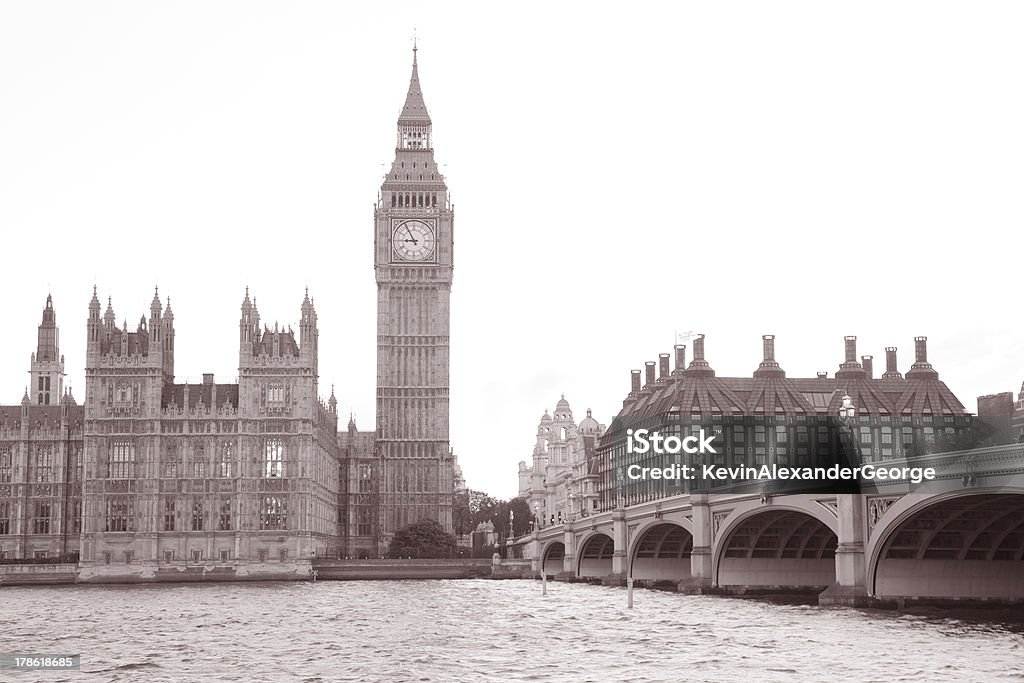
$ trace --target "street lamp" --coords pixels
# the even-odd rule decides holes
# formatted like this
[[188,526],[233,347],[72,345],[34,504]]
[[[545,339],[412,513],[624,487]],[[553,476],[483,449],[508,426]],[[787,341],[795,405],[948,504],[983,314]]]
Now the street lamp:
[[847,464],[853,464],[849,462],[854,458],[859,458],[857,442],[855,431],[856,407],[848,394],[844,392],[838,414],[840,425],[840,457],[846,459]]
[[569,502],[568,521],[575,521],[575,509],[574,502],[577,496],[573,490],[573,480],[569,479],[566,484],[568,504]]
[[844,393],[841,406],[838,412],[838,416],[843,423],[848,425],[856,416],[856,408],[854,405],[850,396]]

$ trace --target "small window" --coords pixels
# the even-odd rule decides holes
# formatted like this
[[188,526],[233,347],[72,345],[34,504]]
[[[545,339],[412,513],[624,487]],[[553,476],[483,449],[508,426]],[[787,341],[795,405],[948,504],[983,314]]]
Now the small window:
[[279,557],[281,562],[286,562],[288,559],[288,548],[283,548],[279,550]]
[[224,563],[229,562],[229,551],[226,549],[220,549],[220,561]]
[[259,562],[262,563],[266,562],[267,556],[267,549],[259,549],[257,554]]
[[781,425],[776,427],[776,443],[784,444],[788,442],[788,434],[787,427]]
[[171,564],[173,561],[173,550],[164,550],[164,560],[165,564]]
[[36,550],[33,555],[35,559],[44,559],[48,556],[46,551],[42,551]]
[[192,556],[192,560],[195,564],[201,562],[201,550],[192,550],[191,554]]
[[133,556],[133,550],[124,550],[124,564],[132,564]]
[[109,551],[104,551],[103,553],[104,563],[108,566],[111,562],[111,557],[112,553]]

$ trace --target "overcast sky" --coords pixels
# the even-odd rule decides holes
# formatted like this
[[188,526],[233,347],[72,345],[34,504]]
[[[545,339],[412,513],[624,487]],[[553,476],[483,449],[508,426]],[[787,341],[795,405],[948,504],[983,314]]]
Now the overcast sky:
[[52,291],[71,387],[84,398],[85,320],[94,282],[133,328],[159,286],[175,308],[178,382],[213,371],[220,382],[236,381],[239,305],[248,284],[265,322],[297,325],[304,286],[309,286],[320,317],[320,387],[365,429],[374,428],[376,288],[372,266],[372,209],[385,167],[393,159],[396,121],[408,86],[413,30],[418,34],[421,81],[455,206],[456,265],[452,299],[452,441],[470,486],[504,497],[515,495],[517,462],[531,456],[537,420],[565,392],[579,421],[588,407],[608,424],[628,391],[629,371],[671,349],[675,331],[705,332],[708,360],[721,376],[749,376],[761,359],[760,334],[776,333],[776,357],[791,377],[834,373],[842,359],[844,334],[859,335],[858,350],[883,367],[885,345],[898,346],[902,372],[912,363],[914,335],[929,336],[929,355],[941,377],[973,412],[977,395],[1019,389],[1024,375],[1020,290],[1024,168],[1024,5],[1014,2],[780,2],[607,5],[589,3],[4,2],[0,7],[0,284],[6,330],[0,339],[0,403],[19,402],[45,297]]

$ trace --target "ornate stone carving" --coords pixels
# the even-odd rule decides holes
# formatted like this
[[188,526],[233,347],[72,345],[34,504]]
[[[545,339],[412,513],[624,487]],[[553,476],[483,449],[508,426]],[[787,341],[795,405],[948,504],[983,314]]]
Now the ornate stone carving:
[[814,500],[817,504],[830,512],[834,517],[838,518],[838,505],[837,501],[833,500]]
[[732,510],[727,510],[729,511],[715,512],[712,517],[712,536],[713,538],[717,537],[718,533],[723,521],[728,517]]
[[868,500],[868,525],[869,531],[872,530],[891,505],[897,501],[900,497],[875,497]]

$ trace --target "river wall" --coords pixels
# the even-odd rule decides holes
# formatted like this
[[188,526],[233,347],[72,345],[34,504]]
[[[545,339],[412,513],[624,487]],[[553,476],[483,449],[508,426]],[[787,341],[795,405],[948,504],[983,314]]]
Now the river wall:
[[532,577],[529,560],[506,560],[496,564],[490,559],[467,559],[435,560],[407,559],[403,560],[317,560],[306,562],[224,565],[219,564],[178,566],[165,566],[142,564],[107,566],[80,566],[76,564],[0,564],[0,587],[11,586],[72,584],[114,584],[265,581],[457,579],[485,578],[515,579]]

